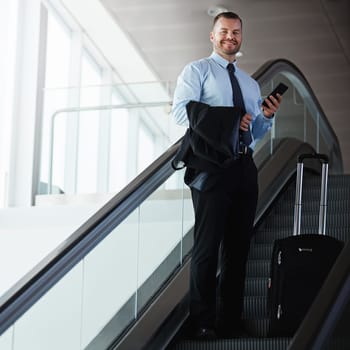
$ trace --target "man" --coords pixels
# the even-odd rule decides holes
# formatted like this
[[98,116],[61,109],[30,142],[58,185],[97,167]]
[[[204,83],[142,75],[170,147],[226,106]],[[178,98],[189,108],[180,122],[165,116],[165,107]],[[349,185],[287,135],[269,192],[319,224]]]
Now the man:
[[[239,123],[241,136],[249,134],[248,143],[239,142],[239,154],[229,167],[213,173],[187,167],[185,181],[190,186],[195,215],[194,241],[192,254],[190,284],[190,320],[194,333],[194,337],[204,339],[219,337],[231,337],[240,336],[243,328],[241,319],[243,308],[244,287],[246,263],[253,227],[258,195],[257,170],[252,157],[254,146],[272,126],[272,119],[280,104],[282,98],[279,94],[275,99],[272,95],[265,99],[267,107],[262,105],[260,89],[256,81],[236,66],[236,55],[240,50],[242,39],[242,21],[238,15],[232,12],[222,12],[215,17],[210,39],[213,45],[213,52],[210,57],[201,59],[187,65],[179,76],[173,99],[173,114],[177,124],[189,126],[188,105],[191,100],[211,106],[234,107],[235,92],[228,68],[229,63],[233,64],[244,101],[243,114]],[[220,260],[220,275],[218,287],[216,281],[218,262]],[[216,300],[220,303],[217,309]]]

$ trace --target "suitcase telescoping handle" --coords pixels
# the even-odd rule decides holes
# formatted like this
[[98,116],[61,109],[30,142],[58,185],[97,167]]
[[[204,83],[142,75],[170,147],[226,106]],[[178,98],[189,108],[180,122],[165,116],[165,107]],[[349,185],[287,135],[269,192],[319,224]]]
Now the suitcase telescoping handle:
[[296,191],[294,213],[294,226],[293,235],[300,235],[301,217],[302,198],[303,174],[303,163],[305,159],[318,159],[322,164],[321,192],[320,200],[319,219],[319,224],[318,233],[325,235],[326,227],[326,220],[327,200],[328,170],[328,166],[329,160],[327,155],[323,154],[313,153],[315,154],[302,154],[298,156],[297,168]]

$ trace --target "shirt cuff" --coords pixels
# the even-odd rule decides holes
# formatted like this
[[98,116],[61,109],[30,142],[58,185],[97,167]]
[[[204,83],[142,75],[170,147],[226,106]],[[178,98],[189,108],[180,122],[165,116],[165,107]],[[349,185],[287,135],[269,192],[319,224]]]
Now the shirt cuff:
[[273,119],[275,115],[276,114],[272,114],[270,117],[266,117],[262,112],[263,117],[265,121],[269,121]]

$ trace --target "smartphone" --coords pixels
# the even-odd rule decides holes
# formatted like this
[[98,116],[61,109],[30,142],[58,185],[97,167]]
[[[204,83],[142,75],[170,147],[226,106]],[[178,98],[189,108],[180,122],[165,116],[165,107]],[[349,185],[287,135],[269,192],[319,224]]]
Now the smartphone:
[[[277,94],[283,95],[287,90],[288,88],[289,87],[282,83],[277,84],[279,85],[267,96],[271,96],[271,95],[276,98]],[[266,107],[268,107],[267,102],[266,104],[265,99],[262,104]]]

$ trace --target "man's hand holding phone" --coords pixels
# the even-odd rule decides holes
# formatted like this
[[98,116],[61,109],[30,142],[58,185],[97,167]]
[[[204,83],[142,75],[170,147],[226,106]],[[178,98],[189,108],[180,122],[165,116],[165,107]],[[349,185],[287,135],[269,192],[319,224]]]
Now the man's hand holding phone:
[[269,95],[262,103],[263,113],[265,117],[270,118],[276,113],[282,100],[282,96],[286,91],[289,87],[282,83],[280,83]]

